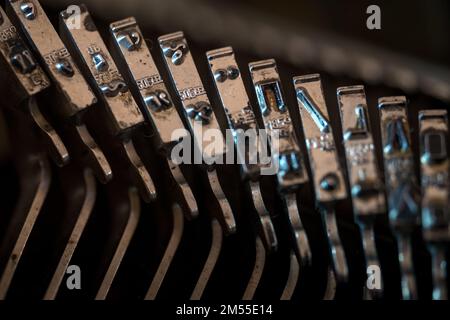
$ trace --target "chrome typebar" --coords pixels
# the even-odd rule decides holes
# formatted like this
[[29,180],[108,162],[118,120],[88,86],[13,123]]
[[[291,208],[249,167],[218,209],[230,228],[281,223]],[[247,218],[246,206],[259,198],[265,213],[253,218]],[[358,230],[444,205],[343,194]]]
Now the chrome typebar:
[[29,145],[16,165],[18,169],[18,178],[23,180],[20,183],[20,191],[14,211],[14,218],[10,220],[0,236],[0,300],[4,300],[7,296],[24,252],[24,248],[28,247],[30,236],[40,215],[49,191],[51,178],[51,171],[46,152],[40,151],[38,145],[40,141],[34,137],[33,127],[38,128],[44,139],[47,151],[57,165],[65,165],[69,159],[68,151],[57,133],[41,112],[36,100],[39,94],[48,90],[51,84],[49,79],[33,53],[18,32],[16,28],[0,6],[0,86],[3,90],[2,107],[8,107],[12,110],[5,110],[0,112],[15,114],[12,119],[21,119],[21,122],[7,124],[14,128],[10,139],[15,144],[23,144],[23,137],[29,138]]
[[[369,122],[368,109],[364,88],[363,86],[350,86],[337,88],[337,95],[340,112],[347,167],[354,213],[356,222],[359,225],[365,254],[366,264],[366,269],[368,266],[381,268],[376,247],[374,229],[376,217],[386,212],[384,189],[377,163],[374,144]],[[382,293],[382,284],[380,290],[368,290],[369,295],[365,298],[372,298]]]
[[[109,116],[107,120],[114,136],[120,140],[123,150],[131,165],[135,177],[135,183],[139,187],[140,193],[144,200],[151,201],[156,198],[156,191],[152,180],[134,146],[133,137],[144,122],[144,118],[135,101],[124,79],[117,68],[86,7],[81,5],[78,12],[68,9],[60,13],[60,20],[61,32],[69,47],[79,63],[82,71],[91,84]],[[82,22],[78,28],[73,27],[74,19]]]
[[262,156],[261,137],[259,134],[257,121],[251,105],[242,79],[240,70],[234,57],[234,53],[231,47],[224,48],[208,51],[206,54],[209,64],[211,74],[213,79],[223,108],[227,117],[227,128],[232,132],[239,162],[244,180],[249,184],[252,196],[253,204],[259,218],[260,232],[260,236],[265,246],[268,251],[276,250],[278,242],[270,214],[266,208],[260,187],[259,181],[261,172],[265,165],[258,161],[258,156]]
[[189,49],[187,41],[182,31],[158,37],[159,44],[172,80],[182,104],[186,116],[190,125],[190,130],[192,131],[197,144],[201,149],[205,160],[213,160],[227,153],[224,137],[215,143],[214,148],[207,148],[211,141],[204,140],[197,130],[201,128],[204,131],[211,129],[220,131],[220,127],[204,87]]
[[1,7],[0,8],[0,52],[10,72],[14,74],[17,84],[17,90],[21,93],[21,97],[25,98],[35,95],[50,87],[50,81],[46,74],[35,57],[34,53],[29,48],[18,32],[17,28],[12,23]]
[[274,163],[280,164],[277,172],[277,176],[280,189],[284,192],[298,189],[299,186],[308,182],[308,176],[307,172],[287,106],[284,101],[279,75],[274,59],[255,62],[249,64],[251,75],[268,138],[271,140],[271,155]]
[[169,94],[140,29],[134,17],[130,17],[110,24],[110,31],[114,39],[115,48],[118,55],[117,65],[123,68],[123,74],[130,86],[130,90],[134,95],[143,114],[152,127],[156,140],[156,147],[166,159],[173,178],[177,182],[182,199],[188,209],[190,218],[198,217],[198,206],[193,194],[179,166],[172,161],[171,152],[174,146],[182,139],[189,135],[188,131],[184,130],[184,126],[172,99]]
[[88,165],[93,169],[100,181],[105,183],[111,180],[112,176],[112,172],[109,163],[101,150],[91,135],[86,125],[84,124],[83,115],[97,100],[91,89],[75,64],[72,57],[60,38],[40,4],[37,0],[24,1],[16,0],[7,0],[7,9],[20,26],[51,78],[55,87],[56,95],[61,103],[56,106],[55,113],[59,114],[63,119],[70,119],[72,123],[79,140],[87,151],[87,155]]
[[[196,66],[191,54],[187,41],[181,31],[169,34],[158,37],[160,48],[172,82],[177,92],[183,108],[183,113],[188,123],[195,144],[195,148],[201,152],[201,160],[205,164],[210,186],[221,208],[221,213],[217,218],[221,224],[226,234],[236,232],[236,222],[230,205],[223,191],[217,174],[216,165],[218,161],[222,161],[227,152],[226,144],[207,94],[197,70]],[[209,141],[202,134],[208,130],[214,130],[216,137],[213,142]]]
[[399,261],[402,273],[402,295],[404,299],[417,299],[417,289],[412,258],[412,252],[411,237],[413,232],[420,224],[420,212],[418,187],[414,169],[414,162],[407,116],[407,103],[406,98],[402,96],[396,97],[384,97],[379,99],[378,104],[380,116],[381,129],[386,185],[388,196],[389,218],[390,224],[397,239],[399,254]]
[[0,51],[2,59],[2,63],[5,67],[6,74],[2,77],[2,86],[11,89],[11,93],[8,97],[10,101],[11,107],[27,110],[41,132],[47,144],[49,153],[55,162],[61,166],[66,164],[69,160],[69,154],[59,135],[41,112],[36,100],[37,95],[49,89],[51,85],[50,80],[33,52],[28,46],[19,33],[19,31],[0,6]]
[[[344,174],[340,166],[332,130],[330,125],[328,113],[324,98],[320,76],[316,74],[294,77],[293,81],[296,93],[311,168],[313,176],[313,183],[317,202],[322,214],[328,236],[332,264],[336,279],[338,283],[348,281],[348,266],[344,250],[340,238],[336,220],[335,205],[336,201],[347,199],[347,191],[344,178]],[[328,279],[330,284],[331,278]]]
[[299,210],[297,203],[296,191],[305,186],[309,179],[307,172],[289,112],[284,100],[280,79],[275,60],[269,59],[250,63],[249,68],[255,91],[257,96],[258,104],[262,114],[266,135],[269,140],[272,160],[272,164],[277,166],[276,174],[278,182],[278,186],[286,207],[290,226],[293,234],[294,242],[294,251],[300,264],[307,265],[311,263],[311,251],[309,241],[299,214]]
[[432,257],[433,289],[433,299],[438,300],[448,300],[447,279],[447,261],[446,257],[450,241],[450,212],[449,207],[450,203],[449,196],[450,192],[449,175],[450,163],[448,149],[448,114],[446,110],[424,110],[419,113],[419,128],[420,150],[421,174],[422,204],[422,220],[423,236]]
[[337,93],[340,110],[344,145],[346,153],[347,164],[351,189],[351,194],[355,213],[358,219],[364,220],[365,216],[369,216],[384,213],[386,209],[383,188],[383,184],[380,178],[380,174],[376,160],[374,144],[372,134],[370,130],[366,98],[363,86],[353,86],[351,87],[342,87],[337,89]]

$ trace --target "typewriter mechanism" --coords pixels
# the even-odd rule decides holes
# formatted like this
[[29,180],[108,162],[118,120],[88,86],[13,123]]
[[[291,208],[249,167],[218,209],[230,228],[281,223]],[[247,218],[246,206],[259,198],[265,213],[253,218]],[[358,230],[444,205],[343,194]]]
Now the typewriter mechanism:
[[255,1],[246,3],[166,0],[95,1],[6,0],[0,10],[0,300],[143,300],[200,301],[409,300],[447,300],[449,287],[450,221],[449,138],[450,68],[351,40],[308,29],[299,31],[275,13],[252,11]]

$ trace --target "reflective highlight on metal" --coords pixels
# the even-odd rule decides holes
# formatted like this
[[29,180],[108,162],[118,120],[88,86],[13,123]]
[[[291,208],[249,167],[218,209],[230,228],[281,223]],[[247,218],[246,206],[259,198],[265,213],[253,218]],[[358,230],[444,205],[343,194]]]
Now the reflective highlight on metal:
[[420,209],[418,201],[418,188],[414,170],[414,161],[411,146],[409,127],[407,116],[406,98],[402,96],[396,97],[384,97],[379,99],[378,105],[380,116],[386,187],[388,195],[389,216],[390,224],[398,243],[399,258],[402,274],[402,294],[403,298],[408,300],[417,298],[417,289],[411,251],[411,239],[412,233],[420,224]]
[[[177,92],[183,108],[183,113],[188,123],[196,148],[202,151],[203,160],[208,159],[214,160],[225,155],[227,151],[224,138],[214,140],[214,146],[207,147],[210,143],[207,139],[203,139],[201,134],[195,129],[195,125],[201,125],[203,130],[214,129],[220,131],[220,127],[218,123],[191,54],[186,40],[182,32],[176,32],[174,33],[160,36],[158,40],[161,51],[172,82]],[[217,217],[223,228],[226,233],[234,233],[236,230],[236,224],[231,207],[223,191],[222,187],[218,178],[215,165],[211,165],[205,168],[207,174],[210,186],[221,209],[220,213]]]
[[[363,86],[352,86],[348,87],[341,87],[337,89],[338,102],[340,111],[343,134],[343,142],[345,150],[355,220],[360,229],[365,254],[366,266],[377,266],[381,268],[376,247],[374,232],[375,221],[378,215],[386,213],[384,193],[384,188],[380,178],[380,174],[377,163],[373,139],[369,124],[366,96]],[[369,290],[367,298],[374,298],[382,295],[382,285],[380,290]]]
[[449,198],[450,191],[449,176],[450,163],[448,149],[448,114],[446,110],[424,110],[419,113],[419,132],[421,168],[422,210],[422,219],[423,237],[426,242],[432,258],[433,290],[433,300],[448,300],[447,283],[447,264],[446,255],[450,241],[450,216],[449,207],[450,203]]
[[174,105],[145,41],[142,41],[143,37],[142,33],[135,19],[131,17],[110,24],[110,31],[115,41],[115,47],[118,54],[118,65],[123,67],[125,77],[130,84],[130,88],[137,100],[141,110],[145,117],[156,133],[156,147],[167,160],[170,171],[179,188],[179,192],[188,211],[188,217],[193,218],[198,217],[198,206],[190,188],[181,170],[171,159],[171,153],[172,149],[184,136],[173,137],[173,132],[185,128]]
[[[27,38],[49,74],[56,88],[55,92],[59,96],[63,103],[57,107],[63,109],[55,112],[63,115],[64,119],[70,119],[73,124],[76,128],[83,127],[83,130],[74,130],[89,155],[88,159],[88,164],[94,171],[99,180],[105,183],[109,181],[112,177],[112,172],[110,166],[103,153],[91,135],[88,129],[83,122],[83,115],[86,110],[97,101],[89,86],[77,68],[71,56],[58,35],[40,4],[37,0],[31,0],[21,4],[20,1],[11,0],[7,3],[7,7],[21,27]],[[27,14],[23,15],[25,6]]]
[[[294,77],[293,81],[296,92],[310,164],[313,176],[313,183],[318,206],[321,212],[323,221],[325,225],[328,237],[330,248],[330,254],[336,281],[339,283],[348,281],[348,267],[336,222],[335,206],[337,201],[347,198],[347,193],[342,168],[340,167],[333,135],[329,122],[329,118],[327,109],[324,98],[320,77],[317,73],[310,75]],[[332,288],[330,282],[328,287]]]
[[294,242],[294,251],[300,264],[308,266],[311,262],[311,252],[308,238],[302,223],[297,205],[296,192],[304,186],[308,181],[308,176],[304,162],[288,109],[283,97],[280,79],[275,60],[272,59],[249,63],[249,67],[254,87],[258,100],[259,107],[263,116],[263,120],[267,136],[270,140],[272,163],[279,163],[279,169],[277,173],[278,187],[285,203],[287,214],[291,229]]
[[84,22],[80,28],[71,28],[67,16],[64,12],[60,14],[61,30],[70,47],[80,62],[84,74],[96,91],[97,95],[109,114],[108,120],[113,134],[121,141],[123,154],[128,158],[136,185],[145,201],[153,201],[156,197],[156,191],[152,180],[134,146],[133,137],[138,132],[138,128],[144,123],[144,118],[135,101],[124,79],[118,70],[107,48],[85,6],[80,6],[80,21]]
[[[231,47],[227,47],[206,52],[206,55],[209,62],[210,71],[215,82],[216,89],[220,98],[222,107],[227,116],[227,127],[232,132],[242,172],[243,179],[250,185],[254,207],[259,218],[260,236],[265,246],[268,251],[275,250],[278,244],[277,237],[269,213],[265,207],[259,184],[260,170],[263,165],[257,162],[257,158],[261,147],[258,134],[258,126],[246,91]],[[255,139],[256,146],[249,146],[244,134],[246,130],[251,130],[257,139]],[[224,73],[222,77],[218,77],[215,75]]]

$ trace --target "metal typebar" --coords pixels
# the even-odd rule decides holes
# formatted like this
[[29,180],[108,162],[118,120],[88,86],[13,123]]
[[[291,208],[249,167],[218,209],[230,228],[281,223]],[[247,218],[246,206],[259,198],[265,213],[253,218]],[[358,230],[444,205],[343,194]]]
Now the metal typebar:
[[378,102],[380,117],[386,186],[388,195],[389,219],[391,227],[397,239],[399,254],[399,261],[402,274],[402,278],[401,282],[403,299],[417,299],[417,288],[412,257],[412,249],[411,244],[413,231],[420,225],[420,220],[419,193],[414,168],[414,161],[411,146],[409,127],[407,117],[406,98],[402,96],[396,97],[388,97],[380,98]]
[[228,47],[215,50],[208,51],[206,55],[209,62],[210,70],[218,93],[221,100],[221,105],[227,116],[227,127],[232,133],[243,178],[249,184],[252,196],[253,204],[259,219],[260,231],[260,236],[265,246],[268,251],[275,250],[278,244],[277,238],[270,215],[264,204],[259,182],[261,170],[265,166],[258,161],[258,157],[262,157],[261,138],[258,131],[258,127],[255,115],[250,104],[248,96],[242,80],[240,71],[235,60],[233,51],[231,47]]
[[[139,128],[144,122],[144,118],[135,101],[123,77],[118,70],[111,56],[86,7],[81,5],[78,12],[69,10],[62,11],[60,15],[61,32],[67,44],[79,63],[82,71],[94,89],[99,99],[107,110],[109,123],[112,133],[122,145],[122,152],[129,162],[135,178],[134,182],[138,188],[142,197],[146,201],[153,201],[156,197],[156,191],[152,180],[142,160],[136,150],[133,139],[139,132]],[[73,19],[81,21],[79,28],[72,27]]]
[[97,100],[86,81],[80,72],[40,4],[37,0],[24,1],[16,0],[8,0],[7,5],[7,10],[20,27],[32,46],[51,78],[55,87],[55,95],[61,103],[56,106],[55,113],[64,119],[69,119],[75,129],[74,133],[87,151],[87,158],[89,166],[93,169],[100,181],[107,183],[112,177],[112,172],[109,164],[103,153],[91,135],[84,121],[84,114]]
[[[164,35],[158,38],[160,48],[167,68],[174,86],[182,103],[184,116],[187,120],[196,148],[201,151],[203,162],[207,164],[206,169],[210,186],[221,208],[221,212],[217,218],[221,224],[226,234],[236,232],[236,224],[231,207],[222,189],[216,170],[216,160],[223,158],[227,151],[225,142],[211,104],[205,90],[201,79],[199,75],[186,40],[182,31],[170,34]],[[208,130],[215,130],[217,137],[211,147],[211,142],[204,138],[202,133]]]
[[118,65],[123,67],[125,77],[130,86],[130,90],[134,93],[141,110],[147,120],[151,125],[156,135],[156,147],[166,159],[170,170],[174,179],[178,184],[179,191],[182,196],[183,202],[188,209],[190,218],[195,218],[198,214],[198,206],[193,194],[179,166],[172,161],[171,156],[171,152],[174,146],[183,138],[190,134],[186,130],[182,130],[184,126],[164,83],[159,71],[152,57],[143,35],[135,19],[131,17],[110,24],[110,31],[114,39],[115,48],[118,54]]
[[334,272],[334,279],[329,277],[329,288],[332,288],[331,283],[335,279],[339,284],[348,281],[348,266],[344,250],[340,238],[336,220],[335,206],[338,201],[346,199],[348,195],[345,183],[343,170],[340,165],[332,131],[329,121],[327,107],[325,103],[320,76],[316,73],[311,75],[299,76],[293,79],[297,97],[309,159],[313,176],[313,181],[316,199],[327,231],[330,248],[330,255]]
[[263,118],[266,134],[270,141],[270,147],[272,164],[278,165],[276,172],[275,170],[279,189],[285,204],[288,218],[291,228],[294,241],[294,251],[300,264],[308,266],[311,262],[311,252],[308,238],[299,214],[299,209],[297,205],[297,201],[296,192],[300,189],[305,186],[308,181],[308,176],[304,162],[288,109],[284,101],[281,83],[275,60],[270,59],[251,63],[250,62],[249,67],[260,110]]
[[[380,173],[378,168],[372,134],[370,129],[365,91],[363,86],[350,86],[337,88],[337,93],[343,132],[343,144],[344,144],[354,213],[356,221],[360,229],[366,261],[366,267],[374,267],[381,268],[376,247],[374,229],[377,216],[386,212],[384,193],[384,188],[380,178]],[[380,289],[364,288],[368,293],[365,298],[371,299],[382,295],[382,283]]]
[[450,214],[449,207],[450,203],[449,196],[450,192],[449,175],[450,163],[448,149],[448,116],[446,110],[424,110],[419,113],[419,125],[421,172],[422,202],[422,218],[423,236],[432,257],[433,291],[432,299],[439,300],[448,300],[447,283],[447,262],[446,257],[450,240]]

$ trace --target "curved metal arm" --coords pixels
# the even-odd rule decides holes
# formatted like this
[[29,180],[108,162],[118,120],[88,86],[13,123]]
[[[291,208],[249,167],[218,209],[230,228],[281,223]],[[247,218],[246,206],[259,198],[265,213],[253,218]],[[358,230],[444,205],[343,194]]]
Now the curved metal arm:
[[140,200],[138,195],[135,189],[128,189],[129,207],[129,213],[128,220],[119,242],[116,247],[115,251],[95,298],[95,300],[105,300],[127,249],[129,245],[137,227],[141,212]]
[[295,252],[299,260],[299,262],[302,266],[311,264],[312,255],[308,239],[299,214],[299,210],[297,205],[297,201],[295,193],[290,193],[283,196],[286,203],[290,225],[295,241]]
[[193,219],[197,217],[199,213],[198,208],[197,202],[193,194],[191,189],[186,180],[179,166],[172,161],[170,157],[168,157],[167,160],[168,165],[173,177],[175,180],[180,190],[182,195],[182,199],[187,207],[189,212],[188,217],[189,219]]
[[80,139],[83,143],[87,151],[88,163],[101,183],[106,183],[110,181],[113,176],[112,171],[110,165],[103,152],[99,147],[96,142],[91,135],[86,125],[84,124],[79,124],[74,126]]
[[[27,180],[24,192],[20,196],[17,208],[14,213],[14,219],[8,229],[5,239],[4,244],[9,245],[10,241],[14,241],[13,249],[7,255],[7,261],[0,279],[0,300],[5,299],[16,270],[30,235],[37,219],[41,211],[49,190],[51,179],[51,170],[46,156],[39,155],[37,159],[33,159],[33,165],[37,165],[37,173],[32,180],[35,180],[36,185],[34,190],[34,186],[30,181],[30,176],[27,176]],[[23,220],[17,220],[18,217],[23,217]],[[18,229],[18,234],[15,233]],[[32,190],[29,189],[31,185]],[[31,197],[29,193],[31,191]]]
[[69,154],[65,146],[60,137],[50,123],[49,123],[41,112],[38,105],[32,96],[28,101],[29,110],[32,117],[34,121],[37,125],[43,134],[44,138],[49,150],[49,154],[58,166],[63,166],[67,164],[69,160]]
[[447,271],[446,250],[445,246],[439,245],[434,246],[430,246],[430,249],[432,260],[433,290],[432,296],[433,300],[448,300],[447,283],[446,281],[447,277]]
[[71,233],[51,280],[43,298],[45,300],[53,300],[55,299],[68,266],[70,262],[92,212],[95,202],[97,194],[97,188],[94,176],[90,169],[85,169],[83,170],[85,188],[83,201],[74,226]]
[[412,257],[412,240],[410,235],[400,234],[402,235],[397,236],[398,249],[399,253],[399,259],[402,277],[401,281],[402,291],[402,296],[404,300],[416,300],[418,297],[417,290],[416,279],[414,271],[414,267]]
[[148,202],[152,201],[156,199],[156,190],[153,181],[151,177],[138,154],[132,140],[128,140],[123,142],[123,148],[132,166],[133,171],[135,178],[135,182],[144,201]]
[[259,182],[250,181],[249,183],[254,207],[258,216],[260,225],[260,240],[262,240],[265,247],[269,252],[277,250],[278,245],[278,241],[271,218],[269,212],[265,206]]
[[290,300],[292,297],[296,288],[298,282],[300,270],[300,266],[295,253],[292,251],[290,255],[290,267],[288,279],[280,300]]
[[[370,266],[378,266],[380,269],[380,264],[376,247],[375,239],[374,228],[373,224],[367,224],[359,223],[360,230],[363,243],[363,247],[365,256],[366,268]],[[381,283],[380,289],[370,289],[365,286],[365,290],[364,299],[369,300],[380,298],[383,294],[383,283]]]
[[327,277],[327,286],[325,290],[325,294],[324,295],[323,300],[334,300],[336,292],[337,286],[336,281],[335,274],[331,266],[328,268]]
[[211,223],[212,231],[212,239],[210,251],[201,273],[195,287],[193,292],[190,298],[192,300],[200,300],[207,285],[213,271],[218,260],[222,247],[223,237],[223,233],[219,223],[216,219],[212,219]]
[[163,281],[175,255],[179,246],[183,233],[184,227],[184,223],[183,212],[179,205],[175,204],[172,208],[173,226],[173,231],[165,252],[150,286],[145,296],[145,300],[154,300],[156,297]]
[[344,249],[340,238],[336,220],[336,216],[334,208],[329,207],[327,208],[322,208],[323,223],[324,222],[328,238],[330,249],[330,254],[337,283],[343,282],[347,282],[348,278],[348,266],[346,258]]
[[207,173],[210,185],[216,199],[219,205],[221,210],[221,214],[217,218],[220,222],[223,227],[226,234],[230,234],[235,233],[236,229],[236,224],[234,216],[230,205],[226,197],[220,184],[216,169],[212,169],[207,171]]
[[255,262],[252,274],[250,278],[242,298],[242,300],[252,300],[254,297],[257,288],[261,279],[264,270],[266,259],[266,250],[260,237],[256,237],[255,243],[256,245],[256,251]]

